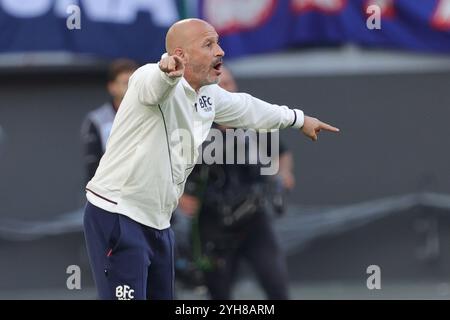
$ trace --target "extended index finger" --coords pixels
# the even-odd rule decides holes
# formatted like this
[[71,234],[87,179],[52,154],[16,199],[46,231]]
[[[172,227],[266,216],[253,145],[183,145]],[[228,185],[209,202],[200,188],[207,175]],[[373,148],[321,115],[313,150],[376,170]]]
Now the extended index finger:
[[328,124],[323,122],[322,122],[319,124],[319,128],[325,130],[333,132],[338,132],[341,130]]

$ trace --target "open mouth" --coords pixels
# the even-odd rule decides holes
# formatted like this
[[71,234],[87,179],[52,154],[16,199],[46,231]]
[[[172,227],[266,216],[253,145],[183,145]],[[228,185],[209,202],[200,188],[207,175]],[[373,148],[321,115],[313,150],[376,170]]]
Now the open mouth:
[[222,62],[219,62],[214,65],[213,66],[214,69],[218,71],[219,71],[222,66]]

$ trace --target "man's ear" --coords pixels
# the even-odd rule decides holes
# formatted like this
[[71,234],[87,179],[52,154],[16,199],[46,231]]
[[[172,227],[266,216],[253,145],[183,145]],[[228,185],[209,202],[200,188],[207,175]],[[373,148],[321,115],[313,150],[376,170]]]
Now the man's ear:
[[176,55],[181,58],[184,62],[185,64],[187,60],[187,55],[183,49],[178,47],[174,51],[174,55]]

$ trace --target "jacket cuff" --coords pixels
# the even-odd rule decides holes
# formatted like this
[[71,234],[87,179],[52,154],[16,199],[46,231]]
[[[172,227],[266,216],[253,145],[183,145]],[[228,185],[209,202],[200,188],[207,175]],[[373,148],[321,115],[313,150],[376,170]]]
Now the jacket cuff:
[[178,77],[172,78],[170,77],[164,72],[159,68],[159,64],[158,63],[158,68],[162,78],[165,82],[172,86],[176,84],[181,78],[182,77]]
[[291,128],[292,127],[299,129],[302,127],[303,127],[304,121],[304,114],[302,110],[296,109],[291,109],[293,112],[293,119],[291,124]]

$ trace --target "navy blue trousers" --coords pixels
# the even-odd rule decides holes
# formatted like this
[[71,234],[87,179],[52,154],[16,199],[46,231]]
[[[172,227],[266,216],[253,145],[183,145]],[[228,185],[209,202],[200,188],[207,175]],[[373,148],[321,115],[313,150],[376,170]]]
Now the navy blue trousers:
[[143,225],[123,215],[109,212],[95,206],[88,202],[85,209],[84,218],[84,230],[90,263],[98,293],[99,299],[118,299],[122,300],[135,299],[174,299],[174,236],[171,228],[159,230]]

